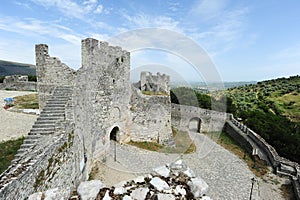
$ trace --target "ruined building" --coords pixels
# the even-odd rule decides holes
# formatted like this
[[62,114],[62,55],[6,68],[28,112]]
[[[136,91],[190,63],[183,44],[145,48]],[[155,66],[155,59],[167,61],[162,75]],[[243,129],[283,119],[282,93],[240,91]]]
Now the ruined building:
[[[22,199],[34,192],[44,190],[50,187],[58,187],[62,186],[72,188],[76,187],[80,181],[87,179],[94,159],[101,159],[110,145],[110,139],[118,142],[141,141],[150,141],[165,144],[171,144],[173,139],[171,129],[171,105],[169,93],[169,77],[165,75],[152,76],[150,73],[141,75],[142,90],[130,83],[130,53],[119,47],[108,46],[108,43],[89,38],[82,41],[82,67],[76,71],[68,67],[57,58],[48,55],[48,45],[42,44],[36,45],[36,72],[38,81],[37,86],[41,113],[17,154],[11,166],[0,176],[0,198]],[[159,95],[147,94],[142,92],[157,90],[165,92]]]

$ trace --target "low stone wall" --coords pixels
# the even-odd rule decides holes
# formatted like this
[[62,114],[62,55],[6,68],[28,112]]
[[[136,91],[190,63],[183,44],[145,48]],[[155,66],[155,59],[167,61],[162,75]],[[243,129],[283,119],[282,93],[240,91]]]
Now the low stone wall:
[[196,118],[201,120],[201,126],[200,131],[203,132],[211,132],[222,131],[224,125],[227,118],[227,114],[223,112],[221,112],[210,110],[204,109],[197,107],[183,105],[175,104],[171,104],[171,109],[172,125],[181,130],[187,130],[189,129],[189,125],[191,120]]
[[35,82],[10,82],[8,83],[0,83],[0,90],[5,90],[5,89],[9,90],[26,91],[36,91],[37,89],[37,83]]
[[291,177],[293,185],[294,192],[297,199],[300,199],[300,186],[299,181],[300,175],[300,166],[298,163],[294,162],[291,161],[278,155],[278,154],[274,148],[263,139],[260,135],[256,133],[252,130],[241,123],[234,119],[233,115],[229,115],[229,122],[227,122],[227,124],[231,123],[232,124],[238,129],[241,131],[236,131],[236,135],[238,134],[242,136],[242,135],[246,136],[246,138],[244,137],[248,143],[254,145],[260,149],[262,153],[266,154],[265,155],[268,159],[271,165],[277,174],[285,175]]
[[252,145],[250,143],[247,139],[247,137],[241,130],[234,126],[232,126],[228,123],[226,123],[223,130],[225,132],[232,138],[242,147],[247,151],[247,152],[252,153],[253,149]]

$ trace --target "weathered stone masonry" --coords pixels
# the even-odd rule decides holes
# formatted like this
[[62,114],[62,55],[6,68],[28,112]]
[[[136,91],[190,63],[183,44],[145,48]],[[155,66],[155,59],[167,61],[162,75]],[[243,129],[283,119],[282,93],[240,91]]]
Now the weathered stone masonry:
[[[25,140],[12,164],[0,177],[0,199],[24,199],[34,192],[56,187],[63,187],[70,192],[82,181],[87,179],[94,159],[100,158],[109,148],[111,138],[121,143],[132,140],[141,141],[145,140],[166,143],[172,140],[171,126],[170,101],[169,95],[154,96],[141,94],[141,91],[130,83],[130,53],[119,47],[113,47],[104,42],[100,42],[91,38],[82,41],[82,66],[79,70],[75,71],[68,67],[57,58],[48,55],[48,46],[44,44],[36,45],[36,61],[39,99],[41,114]],[[143,116],[147,116],[145,121],[133,120]],[[164,112],[157,112],[161,108],[156,106],[161,106]],[[143,105],[139,104],[136,100],[143,101]],[[154,111],[149,116],[149,109]],[[151,104],[155,104],[154,109]]]

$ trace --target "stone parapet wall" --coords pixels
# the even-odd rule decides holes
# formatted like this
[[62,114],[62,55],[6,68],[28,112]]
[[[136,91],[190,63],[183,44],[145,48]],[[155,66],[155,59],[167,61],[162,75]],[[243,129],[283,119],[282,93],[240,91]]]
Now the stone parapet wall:
[[148,72],[141,72],[140,81],[140,89],[143,91],[160,92],[164,92],[168,94],[170,93],[169,82],[170,84],[170,76],[163,74],[162,75],[158,72],[156,75],[152,75],[152,73]]
[[[233,116],[234,115],[230,115],[229,119],[235,127],[236,126],[240,131],[241,129],[242,133],[247,135],[247,140],[250,144],[252,142],[263,152],[270,162],[270,163],[277,174],[281,174],[283,175],[290,176],[292,180],[293,189],[296,197],[298,199],[300,199],[300,183],[299,185],[300,179],[300,166],[297,162],[293,162],[283,157],[279,156],[275,149],[263,139],[260,135],[256,133],[252,130],[236,120]],[[236,133],[239,134],[239,132]]]
[[188,130],[189,128],[189,124],[192,119],[197,118],[201,119],[201,132],[211,132],[222,131],[224,125],[227,118],[227,114],[226,113],[210,110],[204,109],[197,107],[183,105],[175,104],[171,104],[172,121],[172,125],[173,125],[177,128],[183,130]]
[[37,83],[35,82],[10,82],[8,83],[0,83],[0,90],[9,90],[26,91],[33,91],[37,90]]
[[36,69],[37,81],[38,81],[37,85],[37,89],[39,96],[39,101],[40,111],[45,105],[47,100],[51,94],[54,89],[59,86],[72,86],[74,78],[76,74],[74,70],[70,68],[65,64],[60,61],[57,57],[50,57],[48,51],[48,46],[45,44],[39,44],[35,46],[36,58]]
[[169,95],[144,95],[141,90],[133,86],[132,87],[132,92],[130,104],[130,109],[132,117],[132,123],[130,126],[130,139],[134,141],[141,141],[158,142],[162,144],[168,144],[168,142],[172,140],[171,119],[171,103]]

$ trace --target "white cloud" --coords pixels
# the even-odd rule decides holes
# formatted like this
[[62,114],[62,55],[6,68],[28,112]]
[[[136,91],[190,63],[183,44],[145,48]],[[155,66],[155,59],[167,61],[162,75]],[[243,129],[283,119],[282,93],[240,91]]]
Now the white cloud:
[[81,9],[83,8],[75,2],[74,2],[71,0],[32,0],[35,3],[43,6],[46,8],[55,7],[61,12],[65,15],[69,17],[79,18],[83,18],[85,13],[85,9]]
[[102,13],[103,9],[103,6],[102,5],[98,5],[95,11],[93,12],[97,14],[98,14]]
[[0,29],[11,32],[18,33],[23,35],[38,36],[44,36],[58,38],[65,40],[71,43],[76,44],[80,43],[82,37],[83,36],[76,33],[69,28],[61,25],[55,24],[51,22],[45,22],[35,19],[26,19],[20,20],[15,18],[11,18],[7,17],[7,18],[0,19]]
[[196,18],[194,19],[197,21],[209,21],[219,17],[222,13],[223,12],[226,5],[227,0],[198,0],[194,6],[192,8],[189,14]]
[[182,32],[178,25],[179,25],[179,21],[177,21],[174,19],[170,17],[162,16],[153,16],[147,15],[143,13],[142,13],[135,15],[131,16],[127,14],[125,14],[122,16],[126,18],[128,22],[126,25],[127,29],[128,27],[133,29],[140,28],[147,28],[151,27],[158,28],[163,28],[173,30],[175,31]]
[[48,9],[52,7],[56,8],[62,13],[66,16],[83,20],[88,19],[87,15],[91,13],[101,13],[103,10],[103,5],[99,4],[98,6],[98,0],[89,0],[85,1],[81,4],[79,4],[72,0],[32,0],[35,4],[41,5]]

